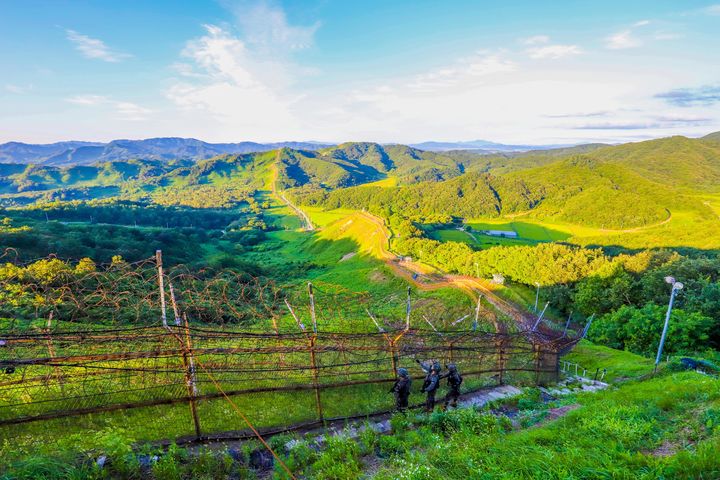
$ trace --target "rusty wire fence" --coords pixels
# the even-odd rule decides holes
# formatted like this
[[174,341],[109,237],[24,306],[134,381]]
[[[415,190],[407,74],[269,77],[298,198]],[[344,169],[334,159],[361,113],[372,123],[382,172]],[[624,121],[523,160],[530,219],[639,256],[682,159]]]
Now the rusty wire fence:
[[[576,343],[581,335],[577,328],[492,331],[491,322],[484,322],[481,302],[461,319],[438,319],[439,306],[430,302],[414,310],[403,293],[374,305],[367,296],[318,288],[301,302],[264,281],[225,273],[221,275],[163,272],[157,260],[133,266],[117,265],[104,270],[72,275],[75,283],[64,282],[60,292],[23,272],[2,286],[25,284],[29,298],[41,291],[45,296],[35,306],[16,306],[16,315],[0,329],[0,444],[14,443],[29,448],[61,439],[81,445],[108,430],[123,429],[136,441],[250,438],[248,422],[264,433],[290,430],[391,410],[394,401],[389,391],[398,367],[407,367],[415,381],[410,403],[421,403],[420,385],[423,374],[415,360],[454,362],[464,377],[464,392],[504,383],[528,385],[549,382],[558,376],[558,356]],[[106,324],[60,320],[93,315],[106,320],[108,315],[118,316]],[[117,321],[128,312],[107,312],[127,307],[144,322]],[[246,317],[257,319],[254,323],[243,322]]]

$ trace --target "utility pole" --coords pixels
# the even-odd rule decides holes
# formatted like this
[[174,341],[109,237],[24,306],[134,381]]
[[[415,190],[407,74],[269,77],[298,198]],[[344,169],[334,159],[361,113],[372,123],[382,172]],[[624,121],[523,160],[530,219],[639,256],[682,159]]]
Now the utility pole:
[[663,329],[657,354],[655,364],[654,370],[656,373],[660,362],[663,349],[666,338],[670,318],[676,293],[685,286],[680,282],[677,282],[674,277],[669,276],[665,277],[665,281],[672,286],[670,298]]
[[410,329],[410,325],[411,305],[411,287],[407,286],[407,293],[406,314],[406,324],[405,329],[406,331]]

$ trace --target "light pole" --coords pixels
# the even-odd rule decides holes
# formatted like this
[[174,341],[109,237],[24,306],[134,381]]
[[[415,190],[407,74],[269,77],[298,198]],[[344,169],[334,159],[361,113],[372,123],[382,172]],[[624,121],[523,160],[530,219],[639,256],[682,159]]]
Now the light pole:
[[537,313],[538,308],[539,296],[540,284],[539,282],[535,282],[536,287],[536,297],[534,307],[534,312]]
[[677,282],[674,277],[669,276],[665,277],[665,281],[672,286],[670,298],[660,342],[656,358],[654,371],[656,372],[660,361],[666,337],[669,322],[676,293],[685,286],[680,282]]

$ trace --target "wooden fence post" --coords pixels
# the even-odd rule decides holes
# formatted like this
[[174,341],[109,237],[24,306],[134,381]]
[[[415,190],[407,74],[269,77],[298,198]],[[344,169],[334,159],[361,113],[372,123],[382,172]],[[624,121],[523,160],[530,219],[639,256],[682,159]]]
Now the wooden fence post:
[[190,408],[195,430],[196,438],[201,438],[201,429],[198,411],[196,401],[196,397],[198,394],[194,361],[192,353],[192,343],[187,315],[184,315],[185,344],[182,355],[189,401]]
[[316,360],[316,355],[315,346],[317,338],[317,334],[310,337],[310,352],[311,364],[313,375],[313,383],[315,394],[316,406],[318,418],[320,421],[324,423],[324,418],[322,405],[321,400],[319,384],[318,371]]
[[502,338],[496,340],[497,360],[496,367],[498,371],[498,384],[503,386],[504,382],[504,374],[506,359],[505,360],[506,339]]
[[[52,324],[54,311],[52,309],[49,314],[48,319],[46,324],[47,344],[48,352],[51,359],[55,359],[55,354],[54,347],[52,341]],[[59,366],[55,366],[54,368],[57,379],[61,391],[64,395],[64,383],[62,374],[61,370]],[[49,380],[50,375],[48,375]]]
[[159,290],[161,305],[161,315],[162,323],[163,327],[168,328],[167,318],[166,311],[166,304],[164,284],[164,277],[162,257],[162,251],[157,249],[156,254],[156,261],[158,272],[158,280]]

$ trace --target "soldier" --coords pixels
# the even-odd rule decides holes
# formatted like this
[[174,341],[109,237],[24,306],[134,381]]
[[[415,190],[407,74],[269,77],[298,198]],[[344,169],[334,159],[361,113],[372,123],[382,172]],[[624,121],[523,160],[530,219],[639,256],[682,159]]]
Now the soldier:
[[439,362],[434,362],[431,367],[427,375],[421,391],[427,394],[425,407],[428,414],[434,410],[436,393],[439,386],[439,371],[440,369]]
[[463,380],[457,369],[456,365],[454,363],[450,363],[447,367],[448,372],[440,376],[440,378],[447,378],[449,390],[445,398],[444,405],[444,410],[446,410],[451,403],[453,408],[457,408],[458,399],[460,395],[460,387]]
[[427,376],[430,372],[432,368],[433,362],[429,360],[421,362],[420,360],[415,359],[416,363],[418,363],[420,367]]
[[409,376],[407,369],[403,368],[399,368],[397,372],[399,377],[389,392],[395,394],[396,409],[401,412],[405,412],[408,407],[408,399],[410,394],[411,384],[412,382]]

